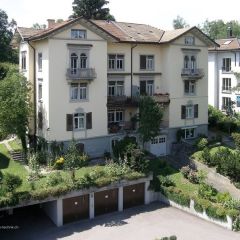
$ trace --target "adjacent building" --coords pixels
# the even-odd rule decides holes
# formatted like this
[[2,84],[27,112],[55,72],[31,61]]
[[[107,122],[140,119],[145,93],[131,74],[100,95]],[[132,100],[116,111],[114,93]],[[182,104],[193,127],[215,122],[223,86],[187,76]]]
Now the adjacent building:
[[193,139],[200,134],[207,134],[208,122],[208,48],[215,47],[216,43],[195,27],[169,31],[164,31],[148,25],[100,20],[87,20],[82,18],[57,23],[53,20],[48,20],[48,28],[44,30],[18,27],[11,44],[19,45],[20,69],[32,84],[34,89],[33,100],[35,104],[35,119],[30,130],[31,134],[43,137],[49,142],[54,141],[68,143],[73,137],[89,155],[93,157],[101,156],[105,152],[111,152],[114,144],[126,135],[138,138],[136,131],[136,115],[138,111],[138,104],[140,95],[148,95],[153,97],[164,110],[164,116],[161,126],[161,134],[146,145],[147,149],[157,155],[164,155],[170,153],[172,143],[176,141],[176,132],[181,131],[183,139]]
[[230,36],[225,39],[219,39],[215,41],[220,45],[217,47],[209,48],[208,60],[209,74],[209,81],[208,79],[209,89],[208,93],[209,97],[209,104],[225,112],[229,109],[233,107],[234,111],[239,112],[240,110],[240,93],[236,87],[237,87],[239,83],[240,63],[240,39]]

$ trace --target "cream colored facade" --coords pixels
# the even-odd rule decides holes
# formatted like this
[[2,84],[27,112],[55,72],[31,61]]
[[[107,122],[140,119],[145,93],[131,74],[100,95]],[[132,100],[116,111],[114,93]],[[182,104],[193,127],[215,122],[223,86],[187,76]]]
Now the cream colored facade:
[[[132,96],[140,96],[140,82],[146,80],[152,83],[152,94],[169,94],[169,103],[164,105],[165,113],[162,126],[162,134],[166,141],[166,153],[170,153],[171,143],[176,141],[176,133],[179,129],[184,131],[184,138],[193,138],[202,133],[207,134],[208,119],[207,115],[208,95],[208,65],[207,61],[208,49],[206,42],[200,40],[194,32],[187,32],[169,43],[162,44],[140,43],[124,43],[113,40],[89,27],[80,21],[63,29],[42,40],[30,41],[35,50],[35,62],[36,70],[35,74],[36,88],[37,114],[40,110],[43,116],[42,127],[37,129],[37,135],[43,137],[48,141],[59,141],[68,142],[73,138],[79,142],[84,143],[86,152],[93,156],[98,156],[112,149],[112,140],[121,138],[127,133],[122,131],[109,133],[108,114],[109,110],[119,109],[119,107],[108,106],[109,81],[123,81],[123,96],[131,97],[131,77],[132,79]],[[95,70],[96,78],[76,80],[67,77],[67,72],[71,65],[71,56],[73,52],[84,53],[87,57],[87,68]],[[27,42],[21,42],[20,52],[27,51],[27,67],[26,76],[32,83],[34,80],[33,71],[34,65],[33,50]],[[66,130],[66,116],[74,113],[84,113],[84,128],[70,131]],[[87,83],[87,96],[85,100],[71,101],[71,83]],[[183,76],[182,72],[185,64],[184,59],[186,55],[195,57],[194,68],[201,69],[202,75],[193,79],[190,74]],[[109,70],[109,55],[123,55],[123,68],[119,70]],[[120,107],[125,122],[130,122],[132,117],[139,111],[136,106]],[[140,57],[144,56],[153,56],[153,68],[148,70],[140,70]],[[71,29],[80,29],[86,31],[86,39],[71,39]],[[194,115],[195,108],[186,113],[184,107],[184,116],[189,113],[190,117],[182,117],[183,106],[197,106],[197,116]],[[192,81],[194,88],[194,92],[190,94],[185,92],[185,81]],[[194,45],[185,45],[185,36],[194,38]],[[87,129],[86,114],[91,112],[91,127]],[[42,71],[38,69],[38,53],[42,54]],[[42,98],[39,100],[39,83],[42,87]],[[187,129],[193,129],[191,134],[186,133]]]

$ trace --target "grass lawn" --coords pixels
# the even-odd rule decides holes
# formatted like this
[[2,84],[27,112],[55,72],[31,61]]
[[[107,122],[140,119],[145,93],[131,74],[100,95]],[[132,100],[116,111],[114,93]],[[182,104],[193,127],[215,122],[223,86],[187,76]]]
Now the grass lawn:
[[27,181],[28,172],[27,171],[22,164],[12,160],[9,155],[8,151],[4,144],[0,144],[0,169],[3,174],[7,172],[20,176],[23,181],[23,182],[22,186],[17,190],[22,191],[28,190],[30,186],[29,185]]
[[22,150],[22,145],[20,140],[18,139],[13,139],[15,140],[11,141],[8,142],[11,147],[14,151],[17,151]]
[[184,192],[184,193],[192,195],[196,195],[198,190],[198,184],[193,184],[183,177],[183,176],[180,171],[175,169],[168,164],[162,164],[163,161],[168,161],[164,158],[160,158],[150,161],[150,169],[155,177],[160,176],[167,176],[175,183],[176,187]]
[[[220,149],[228,149],[232,152],[236,151],[235,150],[225,146],[217,146],[219,147],[214,147],[210,149],[210,154],[213,155]],[[191,158],[197,160],[201,161],[202,159],[202,151],[196,151],[196,152],[192,154]]]

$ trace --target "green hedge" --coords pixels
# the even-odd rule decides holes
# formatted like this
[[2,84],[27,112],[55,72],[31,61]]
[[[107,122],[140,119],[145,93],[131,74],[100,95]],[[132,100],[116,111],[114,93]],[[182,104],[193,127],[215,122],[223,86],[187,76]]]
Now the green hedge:
[[215,219],[223,221],[227,221],[226,214],[227,213],[225,209],[224,208],[220,206],[216,206],[210,205],[206,210],[206,214],[210,217]]
[[169,199],[183,206],[189,207],[190,203],[190,197],[182,192],[180,189],[176,188],[171,186],[172,187],[164,187],[163,190],[163,194]]

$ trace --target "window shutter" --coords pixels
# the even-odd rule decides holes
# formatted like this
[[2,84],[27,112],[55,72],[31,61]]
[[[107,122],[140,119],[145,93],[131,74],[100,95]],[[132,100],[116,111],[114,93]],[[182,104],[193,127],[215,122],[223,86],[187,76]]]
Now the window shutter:
[[92,129],[92,112],[90,112],[86,114],[86,129]]
[[181,108],[181,119],[186,119],[186,106],[182,105]]
[[69,131],[73,131],[73,115],[71,114],[66,114],[66,130]]
[[140,95],[146,95],[146,81],[140,81]]
[[146,56],[142,55],[140,57],[140,69],[146,69]]
[[194,118],[198,118],[198,104],[197,104],[195,105],[194,106]]

